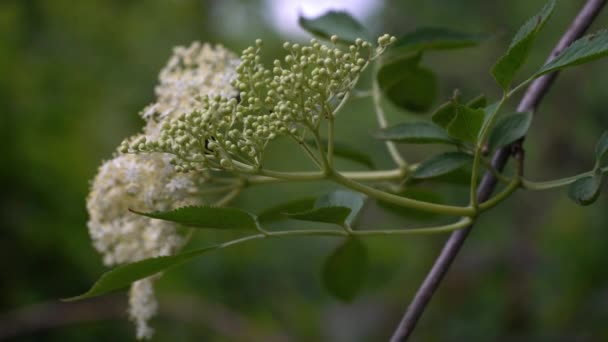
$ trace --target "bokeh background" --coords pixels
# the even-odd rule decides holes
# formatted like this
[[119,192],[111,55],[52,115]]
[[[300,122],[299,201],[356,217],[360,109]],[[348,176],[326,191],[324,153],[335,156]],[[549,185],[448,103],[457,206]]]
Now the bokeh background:
[[[437,26],[495,34],[493,39],[476,48],[428,54],[423,63],[440,73],[441,88],[438,100],[447,99],[456,87],[470,97],[482,92],[494,98],[499,92],[487,70],[506,48],[516,29],[543,5],[543,1],[514,0],[498,2],[474,0],[243,1],[161,0],[135,1],[1,0],[0,5],[0,311],[0,339],[19,341],[133,341],[134,329],[125,317],[126,294],[120,293],[80,303],[60,304],[57,299],[81,293],[105,270],[87,235],[85,201],[90,181],[102,160],[109,158],[122,139],[138,131],[142,125],[137,113],[152,100],[157,74],[170,55],[171,47],[196,40],[221,43],[237,52],[263,37],[268,58],[282,55],[281,41],[309,39],[297,26],[297,12],[315,16],[328,8],[348,9],[375,33],[402,34],[421,26]],[[606,271],[608,231],[607,197],[584,209],[569,201],[564,189],[541,193],[517,193],[503,205],[483,216],[421,321],[413,341],[608,341],[608,275]],[[319,272],[323,259],[339,241],[325,238],[304,238],[259,242],[209,255],[167,273],[157,286],[162,309],[154,322],[157,331],[154,341],[386,341],[445,240],[446,235],[365,240],[371,255],[371,273],[360,296],[348,305],[335,300],[322,289]],[[608,125],[607,80],[608,62],[602,61],[564,72],[543,103],[526,142],[528,178],[542,180],[590,170],[595,141]],[[371,156],[378,167],[392,166],[382,144],[370,138],[374,120],[371,103],[360,99],[348,106],[338,120],[340,138]],[[234,204],[255,212],[289,198],[323,194],[332,184],[281,185],[248,189]],[[522,77],[539,66],[584,1],[560,1],[554,15],[540,36]],[[276,167],[297,168],[305,164],[289,147],[277,146],[270,158]],[[410,223],[373,209],[363,220],[367,227]],[[203,233],[192,242],[190,248],[230,238],[231,234]],[[404,150],[412,160],[419,160],[432,151],[426,148]],[[391,122],[415,117],[387,106]],[[600,15],[591,31],[608,25],[608,12]],[[455,199],[467,190],[449,186],[447,196]],[[343,162],[343,169],[357,169],[359,165]]]

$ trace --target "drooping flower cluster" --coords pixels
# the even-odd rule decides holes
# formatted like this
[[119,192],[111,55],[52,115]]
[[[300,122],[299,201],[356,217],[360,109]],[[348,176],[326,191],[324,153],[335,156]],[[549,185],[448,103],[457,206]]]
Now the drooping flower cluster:
[[[131,213],[129,209],[145,212],[164,211],[184,206],[202,204],[198,193],[208,176],[205,172],[178,173],[175,166],[170,163],[171,156],[159,154],[121,154],[104,163],[100,168],[93,182],[87,201],[89,216],[88,228],[94,246],[103,256],[104,264],[111,266],[174,253],[183,246],[185,240],[177,231],[175,224],[165,221],[153,219]],[[159,76],[160,83],[156,89],[157,100],[140,113],[146,122],[143,133],[128,139],[128,141],[138,141],[146,138],[153,139],[159,136],[160,127],[168,121],[201,108],[200,101],[210,95],[228,98],[237,95],[230,83],[235,78],[238,60],[234,54],[220,46],[211,47],[207,44],[194,43],[189,47],[176,47],[173,55]],[[137,325],[137,338],[150,338],[153,332],[147,321],[156,313],[158,305],[154,296],[153,282],[159,275],[133,282],[129,294],[129,315]]]
[[157,137],[161,122],[192,112],[200,108],[199,100],[206,96],[214,96],[219,95],[226,98],[236,97],[237,93],[230,83],[236,78],[236,68],[239,63],[237,56],[220,45],[213,46],[206,43],[193,42],[189,47],[180,46],[174,47],[173,54],[159,75],[159,83],[155,89],[157,100],[145,108],[140,114],[147,123],[145,129],[147,136]]
[[284,135],[296,136],[299,132],[318,129],[321,119],[333,116],[335,107],[354,87],[361,74],[371,60],[383,52],[386,47],[394,41],[394,37],[384,35],[378,39],[378,46],[375,50],[369,42],[358,39],[355,44],[343,49],[336,45],[337,37],[332,37],[333,46],[324,45],[313,39],[310,45],[284,43],[287,54],[283,60],[275,60],[272,69],[266,68],[261,62],[262,40],[256,40],[256,46],[245,49],[241,56],[236,79],[231,82],[233,88],[238,90],[240,100],[223,95],[205,96],[191,112],[168,120],[162,127],[158,138],[142,137],[138,139],[125,141],[121,147],[122,152],[157,152],[168,153],[174,156],[173,162],[179,171],[188,171],[206,169],[237,169],[243,166],[261,167],[265,146],[277,136]]

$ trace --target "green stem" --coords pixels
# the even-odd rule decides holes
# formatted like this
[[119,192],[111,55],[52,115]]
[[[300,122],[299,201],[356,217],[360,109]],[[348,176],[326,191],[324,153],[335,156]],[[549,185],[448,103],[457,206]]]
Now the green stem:
[[535,77],[532,77],[528,79],[519,84],[515,87],[510,90],[506,96],[508,98],[509,98],[514,95],[514,94],[520,90],[525,88],[528,84],[535,80]]
[[444,205],[416,200],[388,193],[351,180],[338,173],[334,172],[328,175],[328,179],[329,179],[350,189],[360,192],[377,199],[405,207],[419,210],[429,212],[448,215],[463,216],[472,216],[475,214],[475,210],[470,207],[465,207]]
[[334,139],[335,131],[334,118],[333,114],[328,117],[328,135],[327,152],[328,166],[333,169],[334,149]]
[[484,211],[490,209],[494,207],[503,201],[507,198],[520,187],[521,183],[521,179],[513,179],[507,187],[506,187],[499,193],[495,196],[484,202],[479,205],[479,210]]
[[[261,184],[291,181],[320,181],[327,178],[325,174],[319,171],[303,172],[282,172],[264,169],[260,169],[258,173],[259,175],[250,176],[247,181],[252,184]],[[392,169],[388,170],[339,172],[341,175],[352,180],[374,182],[397,180],[401,179],[405,176],[405,172],[400,169]]]
[[[384,128],[388,127],[388,123],[382,107],[381,98],[382,94],[376,80],[374,79],[372,87],[372,96],[377,119],[378,124],[379,128]],[[407,168],[407,162],[401,155],[397,148],[395,143],[387,140],[385,143],[387,149],[391,157],[397,166],[401,168]]]
[[491,128],[496,120],[497,114],[508,98],[507,94],[503,94],[502,98],[492,113],[489,113],[479,133],[475,149],[472,171],[470,189],[470,199],[471,205],[476,211],[479,205],[477,197],[478,182],[480,166],[480,162],[482,158],[483,145],[487,138]]
[[[580,178],[593,175],[595,171],[591,171],[583,173],[573,176],[559,179],[548,181],[540,182],[536,182],[524,179],[522,179],[521,185],[523,189],[539,191],[551,189],[568,185],[573,183]],[[602,174],[608,172],[608,166],[601,169]]]
[[215,202],[215,206],[223,206],[227,204],[239,195],[243,188],[242,186],[238,186],[240,187],[236,188],[228,193],[217,201]]

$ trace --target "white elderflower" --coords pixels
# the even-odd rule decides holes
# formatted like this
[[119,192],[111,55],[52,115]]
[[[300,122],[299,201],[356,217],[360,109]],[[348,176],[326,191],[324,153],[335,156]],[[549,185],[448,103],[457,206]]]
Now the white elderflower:
[[[167,210],[181,206],[201,204],[197,192],[197,182],[205,177],[199,173],[183,174],[176,173],[167,156],[155,155],[140,155],[130,154],[117,156],[103,164],[94,180],[87,201],[87,207],[90,218],[88,224],[89,231],[94,246],[103,256],[104,264],[109,266],[138,261],[143,259],[172,254],[183,245],[184,239],[177,231],[174,223],[149,218],[129,212],[129,208],[145,212]],[[152,277],[133,283],[130,291],[129,310],[130,318],[136,322],[138,338],[148,338],[152,332],[146,322],[155,313],[157,305],[153,294]]]
[[140,114],[147,122],[145,130],[147,135],[155,137],[158,133],[162,121],[195,111],[200,108],[199,99],[205,96],[214,96],[218,95],[227,98],[235,97],[237,93],[230,83],[236,78],[236,68],[239,63],[238,57],[233,53],[220,45],[213,46],[206,43],[193,42],[189,47],[178,46],[174,48],[173,54],[159,75],[159,83],[155,89],[157,98],[156,102],[146,107]]

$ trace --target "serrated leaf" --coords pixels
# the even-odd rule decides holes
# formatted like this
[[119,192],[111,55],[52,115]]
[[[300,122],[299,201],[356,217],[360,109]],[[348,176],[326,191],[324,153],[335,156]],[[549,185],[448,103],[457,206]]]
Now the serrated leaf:
[[604,131],[604,132],[599,139],[596,145],[595,152],[598,167],[599,166],[601,166],[601,162],[603,158],[608,151],[608,131]]
[[315,202],[313,210],[299,213],[288,214],[288,217],[295,219],[320,222],[331,223],[341,225],[345,224],[352,225],[365,203],[366,196],[355,192],[341,190],[337,190],[321,197]]
[[413,173],[412,176],[417,179],[427,179],[447,174],[460,168],[467,164],[472,162],[471,156],[462,152],[446,152],[441,154],[434,156],[420,164]]
[[396,106],[403,109],[414,112],[425,112],[431,107],[435,99],[437,91],[437,80],[435,74],[429,69],[419,66],[420,55],[413,55],[406,58],[395,59],[388,63],[381,64],[377,74],[377,80],[381,90],[388,99]]
[[258,221],[262,223],[266,223],[279,220],[285,218],[285,213],[293,212],[292,213],[304,212],[311,209],[314,205],[316,198],[305,198],[282,203],[276,206],[268,208],[264,210],[258,214]]
[[322,280],[324,285],[330,294],[343,301],[352,301],[360,290],[366,278],[368,267],[368,259],[367,250],[362,242],[356,238],[348,238],[329,255],[324,264],[322,270]]
[[523,113],[518,113],[501,118],[492,131],[489,138],[488,143],[490,150],[493,150],[507,145],[523,137],[527,132],[530,126],[532,119],[532,112],[525,112]]
[[65,299],[63,301],[74,301],[94,297],[118,290],[127,287],[133,282],[153,275],[184,263],[207,252],[217,249],[221,245],[216,245],[204,248],[171,256],[165,256],[147,259],[137,262],[119,266],[103,274],[93,286],[85,293],[81,295]]
[[[430,220],[440,216],[439,214],[403,207],[395,204],[378,200],[378,206],[393,213],[406,218],[418,220]],[[429,202],[437,204],[443,204],[442,197],[437,193],[433,191],[421,188],[409,187],[401,193],[397,193],[397,195],[421,201]],[[470,175],[466,183],[470,182]]]
[[456,109],[456,115],[447,128],[448,134],[452,137],[459,140],[471,142],[476,142],[480,130],[483,124],[485,116],[485,112],[484,109],[473,109],[459,104]]
[[130,210],[134,213],[152,218],[175,222],[185,226],[199,228],[222,229],[242,229],[257,230],[257,225],[255,217],[249,213],[236,208],[220,207],[198,206],[191,206],[164,212],[156,212],[146,213]]
[[324,14],[315,18],[305,18],[302,16],[299,17],[299,24],[302,28],[315,36],[325,39],[330,39],[331,35],[336,35],[339,41],[346,44],[353,44],[357,38],[369,40],[369,36],[367,31],[363,25],[361,24],[348,13],[343,11],[329,11]]
[[418,122],[404,123],[393,126],[377,131],[374,135],[377,139],[386,140],[403,143],[418,144],[440,143],[445,144],[456,144],[457,142],[449,136],[445,130],[429,122],[420,121]]
[[[336,157],[338,157],[356,162],[365,166],[373,170],[375,167],[373,160],[367,155],[359,151],[360,150],[340,141],[334,141],[334,153]],[[326,140],[322,138],[322,142],[324,145],[328,144]],[[314,144],[314,141],[306,141],[310,144]]]
[[493,67],[491,72],[499,85],[505,90],[509,88],[513,80],[516,73],[525,62],[538,33],[542,28],[551,14],[555,4],[555,0],[550,0],[541,10],[538,14],[531,18],[519,29],[506,53],[498,61]]
[[608,30],[602,30],[593,34],[580,38],[574,42],[560,54],[540,69],[534,76],[537,77],[558,70],[592,61],[604,57],[608,55]]
[[584,206],[591,204],[598,198],[601,186],[602,180],[601,174],[594,174],[594,175],[581,178],[572,183],[569,188],[568,193],[569,197],[578,204]]

